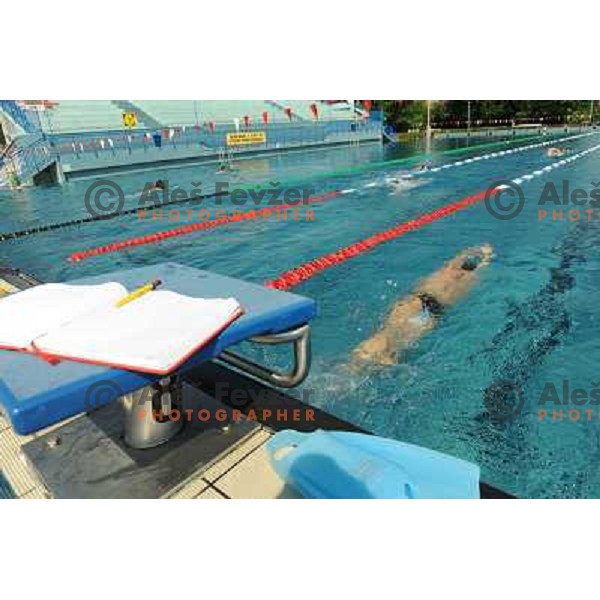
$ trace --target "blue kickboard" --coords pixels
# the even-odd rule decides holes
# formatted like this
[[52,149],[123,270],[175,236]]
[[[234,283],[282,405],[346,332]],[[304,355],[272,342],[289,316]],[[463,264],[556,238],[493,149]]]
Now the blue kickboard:
[[[11,351],[0,351],[0,401],[18,434],[29,434],[70,417],[117,399],[117,395],[110,390],[126,394],[157,381],[161,377],[130,371],[66,361],[53,366],[35,356]],[[74,284],[90,284],[118,281],[128,289],[133,289],[152,279],[161,279],[163,283],[161,288],[194,297],[236,297],[246,312],[209,344],[198,352],[177,370],[181,374],[217,356],[225,349],[257,335],[282,332],[307,323],[316,316],[317,310],[315,301],[291,293],[270,289],[264,286],[173,263],[161,264],[85,278],[68,282]],[[109,392],[96,396],[92,407],[86,396],[94,385]]]
[[309,434],[286,430],[273,435],[267,446],[271,462],[278,475],[307,498],[332,499],[364,499],[368,498],[391,499],[478,499],[480,470],[477,465],[433,450],[368,434],[318,430]]

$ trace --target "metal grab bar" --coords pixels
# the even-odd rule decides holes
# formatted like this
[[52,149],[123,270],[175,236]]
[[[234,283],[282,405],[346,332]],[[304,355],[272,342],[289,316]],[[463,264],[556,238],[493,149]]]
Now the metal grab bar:
[[216,359],[235,367],[248,374],[258,379],[282,388],[291,388],[300,384],[307,376],[310,369],[311,359],[310,326],[306,324],[295,329],[276,334],[257,336],[249,340],[254,343],[272,345],[294,342],[294,366],[292,370],[287,372],[281,372],[264,366],[230,351],[225,350]]

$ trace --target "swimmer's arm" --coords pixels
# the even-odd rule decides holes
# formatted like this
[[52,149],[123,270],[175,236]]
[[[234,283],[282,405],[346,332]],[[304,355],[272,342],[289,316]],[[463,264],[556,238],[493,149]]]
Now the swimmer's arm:
[[362,342],[354,349],[352,364],[367,364],[392,365],[398,362],[400,353],[403,348],[413,342],[415,337],[414,327],[407,326],[411,318],[418,317],[421,311],[421,301],[417,296],[411,295],[395,303],[382,325],[376,333]]

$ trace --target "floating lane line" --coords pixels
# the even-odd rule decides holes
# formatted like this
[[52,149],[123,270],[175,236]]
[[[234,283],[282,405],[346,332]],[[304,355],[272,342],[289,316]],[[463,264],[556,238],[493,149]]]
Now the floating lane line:
[[[233,223],[252,222],[261,217],[266,217],[277,211],[299,207],[300,203],[292,203],[251,210],[227,216],[177,228],[119,241],[114,243],[78,252],[72,253],[68,260],[72,262],[79,262],[90,257],[120,251],[134,247],[154,243],[200,231],[210,230]],[[549,166],[542,170],[535,171],[531,174],[522,176],[518,181],[528,180],[545,172],[568,163],[587,154],[600,146],[600,145],[579,153],[567,159]],[[336,190],[304,200],[301,204],[310,204],[323,202],[335,197],[356,192],[357,188],[347,188],[340,190]],[[443,213],[443,217],[456,211],[452,209],[450,213]],[[456,203],[463,206],[463,200]],[[500,190],[502,185],[495,189]],[[432,222],[426,219],[425,223]]]
[[533,149],[547,146],[559,142],[571,141],[593,135],[600,132],[589,132],[587,133],[564,137],[559,139],[546,140],[546,141],[515,148],[508,149],[478,156],[463,160],[448,163],[423,171],[414,172],[413,175],[418,176],[428,173],[433,173],[450,168],[454,168],[469,164],[479,160],[487,160],[491,158],[496,158],[518,153]]
[[[499,158],[533,149],[547,146],[558,142],[571,141],[599,133],[594,131],[586,133],[569,136],[558,139],[554,138],[546,141],[537,143],[490,153],[440,165],[435,167],[420,171],[415,171],[411,172],[411,178],[427,175],[429,173],[435,173],[451,168],[455,168],[473,163],[482,160],[487,160],[495,158]],[[363,185],[363,188],[372,188],[383,184],[379,182],[370,182]]]
[[[87,224],[104,220],[109,220],[137,213],[145,207],[133,207],[114,212],[88,216],[61,222],[35,226],[22,230],[7,232],[0,232],[0,242],[22,238],[46,232]],[[308,181],[335,177],[348,174],[390,167],[396,164],[415,162],[426,159],[431,155],[424,154],[406,158],[372,163],[320,174],[308,179]],[[486,144],[481,144],[466,148],[460,148],[443,151],[442,155],[447,155],[475,151],[479,148],[489,148],[510,143],[522,142],[535,136],[529,136],[519,140],[507,140]],[[166,206],[182,204],[195,200],[214,198],[228,194],[228,192],[215,192],[184,199],[173,199],[162,203],[153,208],[162,208]],[[249,190],[264,189],[265,183],[242,185],[239,189]],[[546,144],[572,139],[574,135],[570,137],[557,137],[547,140]],[[278,184],[289,186],[295,183],[307,183],[306,179],[299,181],[290,180]],[[128,194],[123,197],[128,199],[139,197],[142,192],[138,194]],[[494,153],[477,158],[485,159],[498,154]],[[514,149],[528,148],[531,146],[520,146]],[[580,135],[590,135],[594,132]],[[439,168],[448,168],[447,165]]]
[[[288,290],[309,279],[321,272],[332,267],[369,251],[383,243],[400,237],[407,233],[414,231],[475,204],[498,193],[503,189],[509,188],[509,185],[503,184],[467,197],[400,224],[333,252],[321,256],[282,273],[275,279],[265,282],[266,287],[282,290]],[[600,149],[600,143],[574,155],[561,164],[557,163],[550,166],[549,171],[574,161]],[[529,181],[534,176],[544,174],[544,171],[537,171],[532,174],[521,176],[510,181],[515,184],[522,182],[527,175]]]
[[254,221],[260,218],[268,218],[273,214],[286,209],[295,209],[302,206],[326,201],[332,198],[355,191],[356,190],[349,189],[332,191],[297,202],[278,205],[236,213],[190,225],[127,239],[91,249],[72,253],[68,259],[69,262],[80,262],[90,257],[121,251],[133,247],[154,243],[200,231],[211,230],[228,224]]

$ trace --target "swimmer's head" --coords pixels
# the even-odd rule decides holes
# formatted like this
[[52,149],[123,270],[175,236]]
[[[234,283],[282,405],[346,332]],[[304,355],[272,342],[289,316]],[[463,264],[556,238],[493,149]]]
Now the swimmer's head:
[[492,259],[494,255],[494,250],[492,245],[488,243],[487,243],[480,245],[480,249],[483,259],[488,261]]
[[477,269],[481,265],[482,261],[482,256],[476,254],[465,257],[461,265],[461,269],[467,271],[473,271]]
[[482,266],[488,265],[493,257],[493,247],[489,244],[486,243],[477,248],[475,248],[465,254],[460,265],[460,269],[467,271],[473,271]]

